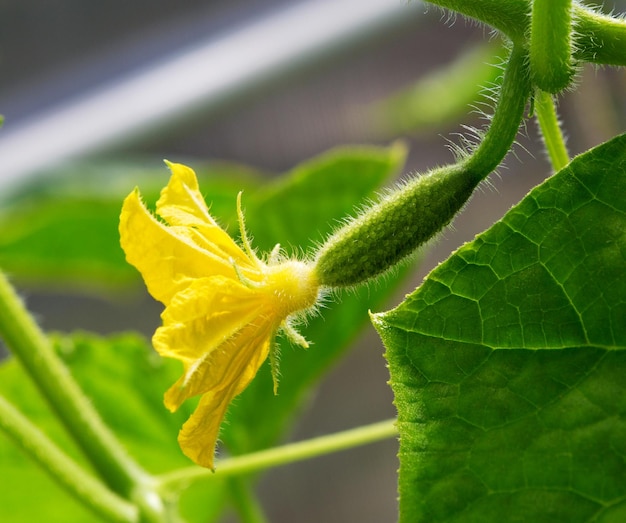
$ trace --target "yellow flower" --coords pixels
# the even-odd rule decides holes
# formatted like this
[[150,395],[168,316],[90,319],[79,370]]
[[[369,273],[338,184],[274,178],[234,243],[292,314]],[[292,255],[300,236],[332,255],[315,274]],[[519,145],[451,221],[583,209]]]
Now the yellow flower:
[[188,398],[202,394],[198,407],[181,429],[178,440],[184,453],[199,465],[211,468],[220,425],[230,401],[245,389],[269,354],[276,392],[277,360],[274,354],[274,336],[281,329],[295,342],[305,347],[308,343],[293,329],[292,320],[316,305],[319,293],[319,284],[312,266],[302,261],[282,259],[276,248],[266,262],[259,259],[251,248],[244,227],[240,196],[237,201],[242,243],[241,248],[212,218],[199,190],[195,173],[186,166],[167,162],[172,174],[156,205],[156,214],[164,221],[159,221],[144,207],[137,188],[124,201],[120,219],[120,237],[127,261],[139,270],[151,295],[166,306],[162,314],[163,325],[154,333],[153,344],[160,355],[181,360],[184,366],[184,374],[165,394],[165,406],[173,412]]

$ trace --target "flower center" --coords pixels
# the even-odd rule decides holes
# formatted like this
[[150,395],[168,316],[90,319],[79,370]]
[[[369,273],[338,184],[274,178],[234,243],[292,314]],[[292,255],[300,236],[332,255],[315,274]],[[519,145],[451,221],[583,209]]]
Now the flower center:
[[312,267],[304,262],[290,260],[279,264],[265,267],[265,289],[272,297],[275,304],[277,314],[284,318],[291,314],[314,306],[317,301],[319,292],[319,282]]

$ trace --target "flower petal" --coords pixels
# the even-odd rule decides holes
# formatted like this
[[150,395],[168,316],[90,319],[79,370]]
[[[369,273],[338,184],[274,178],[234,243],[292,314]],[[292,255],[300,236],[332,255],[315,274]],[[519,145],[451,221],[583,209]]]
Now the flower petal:
[[[207,393],[203,395],[195,411],[184,424],[178,435],[178,441],[183,453],[198,465],[214,470],[214,457],[220,425],[223,419],[229,404],[234,394],[228,389]],[[235,388],[234,383],[231,388]]]
[[277,328],[276,324],[266,320],[263,324],[249,323],[233,336],[227,339],[201,356],[185,368],[185,373],[165,394],[165,405],[169,410],[174,411],[188,398],[211,391],[217,391],[230,388],[232,383],[240,383],[241,387],[236,394],[240,392],[253,378],[267,356]]
[[[258,345],[260,340],[255,336],[242,335],[244,343],[236,345],[236,357],[228,364],[224,366],[217,362],[205,365],[203,374],[207,375],[213,372],[224,373],[229,376],[218,377],[219,388],[212,389],[203,395],[195,411],[183,426],[178,436],[178,440],[182,450],[187,456],[199,465],[213,469],[213,463],[215,448],[220,426],[229,405],[233,398],[243,391],[254,377],[260,366],[268,353],[270,345],[273,341],[271,334]],[[252,328],[247,328],[253,332],[259,333]]]
[[184,165],[165,161],[172,174],[167,186],[162,189],[157,205],[157,213],[171,225],[195,226],[207,223],[217,225],[210,215],[205,201],[200,192],[196,176],[192,169]]
[[169,225],[184,228],[196,232],[194,241],[201,247],[227,259],[232,259],[239,265],[244,267],[250,264],[250,260],[243,251],[233,240],[216,222],[210,214],[204,199],[200,192],[196,176],[193,170],[184,165],[165,161],[172,172],[168,185],[162,190],[156,206],[156,211]]
[[126,259],[140,271],[151,295],[156,299],[167,305],[175,294],[189,285],[193,279],[212,274],[238,278],[231,259],[224,259],[200,247],[189,239],[188,235],[182,234],[177,229],[168,227],[155,219],[141,202],[139,193],[136,189],[125,199],[122,209],[119,228],[121,245],[126,254]]
[[196,279],[185,289],[174,296],[162,314],[163,326],[159,327],[153,336],[153,346],[161,356],[183,360],[186,366],[205,356],[217,346],[234,335],[258,316],[263,306],[263,297],[236,280],[220,276]]

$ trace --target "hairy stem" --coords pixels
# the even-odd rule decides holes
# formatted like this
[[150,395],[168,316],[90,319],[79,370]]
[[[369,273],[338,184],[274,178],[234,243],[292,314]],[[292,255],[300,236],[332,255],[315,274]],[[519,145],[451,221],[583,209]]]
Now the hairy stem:
[[531,0],[430,0],[430,2],[478,20],[498,30],[507,36],[514,44],[521,45],[525,44],[529,21],[529,15],[531,11]]
[[574,2],[573,9],[574,40],[575,44],[574,57],[581,61],[610,65],[626,65],[626,20],[599,13]]
[[527,65],[527,55],[525,49],[515,46],[511,52],[498,95],[498,99],[490,125],[482,141],[470,156],[463,164],[464,168],[478,181],[485,179],[500,163],[509,151],[514,141],[524,116],[524,112],[531,90],[530,76]]
[[[575,1],[572,6],[572,13],[574,49],[573,55],[576,60],[611,65],[626,65],[626,20],[600,13]],[[527,38],[530,33],[531,13],[532,0],[428,0],[434,4],[452,10],[480,21],[505,34],[515,45],[528,46]]]
[[572,12],[572,0],[534,0],[532,6],[531,30],[530,39],[530,68],[534,84],[542,90],[552,93],[556,93],[564,89],[570,84],[574,71],[572,64]]

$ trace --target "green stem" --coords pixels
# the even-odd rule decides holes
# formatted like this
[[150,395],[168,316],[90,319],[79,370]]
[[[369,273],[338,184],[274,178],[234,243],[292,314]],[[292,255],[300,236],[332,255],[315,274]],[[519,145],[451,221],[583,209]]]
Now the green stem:
[[4,397],[0,396],[0,427],[14,442],[18,446],[35,461],[64,488],[80,502],[100,516],[114,523],[132,523],[138,521],[138,511],[136,507],[112,492],[102,483],[86,472],[52,442],[48,437],[11,405]]
[[525,49],[515,45],[511,52],[498,95],[498,99],[490,125],[483,139],[471,155],[462,165],[468,176],[473,176],[477,182],[486,178],[500,163],[509,151],[515,139],[524,116],[524,112],[531,90],[530,76],[527,64],[527,53]]
[[559,123],[553,98],[549,93],[542,91],[535,92],[535,106],[536,114],[539,125],[549,157],[555,172],[559,171],[569,163],[570,159]]
[[574,57],[578,60],[607,65],[626,65],[626,20],[599,13],[577,3],[573,3],[573,10],[574,36],[575,46]]
[[151,478],[130,458],[113,434],[104,423],[60,359],[56,355],[49,341],[25,308],[4,274],[0,273],[0,335],[5,341],[7,346],[21,363],[64,426],[105,482],[113,491],[134,502],[139,506],[144,521],[162,521],[162,509],[152,490]]
[[228,486],[231,499],[234,506],[242,523],[268,523],[264,513],[252,491],[249,483],[242,478],[237,478],[233,478],[228,482]]
[[191,483],[199,481],[213,481],[257,472],[271,467],[275,467],[375,442],[396,436],[397,432],[394,419],[392,419],[357,428],[296,443],[235,457],[225,459],[218,462],[215,473],[207,469],[196,467],[191,467],[167,473],[158,477],[162,491],[177,491],[183,489]]
[[530,68],[534,84],[542,90],[552,93],[560,92],[570,84],[574,71],[572,64],[572,0],[534,0],[532,6],[530,42]]
[[478,20],[489,25],[505,34],[514,44],[525,45],[530,22],[531,0],[428,0],[432,3],[460,13]]
[[[574,58],[577,60],[610,65],[626,65],[626,20],[599,13],[588,7],[574,2],[572,8],[572,20],[574,24]],[[491,26],[504,34],[516,45],[527,46],[527,38],[530,33],[531,13],[531,0],[428,0],[432,3],[473,18]]]

